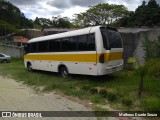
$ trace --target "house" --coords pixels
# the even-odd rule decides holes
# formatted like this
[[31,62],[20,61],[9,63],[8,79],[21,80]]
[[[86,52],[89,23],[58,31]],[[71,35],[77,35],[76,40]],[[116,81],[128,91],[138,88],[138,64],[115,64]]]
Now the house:
[[13,36],[13,39],[16,44],[16,45],[21,47],[25,45],[29,40],[26,38],[22,36]]

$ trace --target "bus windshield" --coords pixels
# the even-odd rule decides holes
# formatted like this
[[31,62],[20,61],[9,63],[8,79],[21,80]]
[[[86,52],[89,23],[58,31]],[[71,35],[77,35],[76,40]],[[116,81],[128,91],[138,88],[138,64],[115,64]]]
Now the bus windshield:
[[103,27],[102,29],[101,27],[101,31],[103,40],[103,44],[105,49],[114,48],[122,48],[122,43],[120,35],[117,31],[111,29],[107,29]]

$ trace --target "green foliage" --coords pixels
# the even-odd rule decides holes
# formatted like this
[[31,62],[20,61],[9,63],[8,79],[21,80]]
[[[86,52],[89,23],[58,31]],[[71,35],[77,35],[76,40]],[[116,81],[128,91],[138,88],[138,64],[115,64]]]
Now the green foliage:
[[129,14],[118,21],[119,25],[125,27],[125,26],[129,27],[130,25],[130,27],[135,26],[159,26],[160,24],[160,20],[159,22],[160,16],[160,7],[157,3],[156,0],[149,0],[149,1],[147,4],[144,0],[142,3],[135,11],[136,12],[130,12]]
[[112,102],[116,100],[117,100],[117,95],[113,92],[108,92],[108,93],[107,97],[108,101]]
[[85,12],[79,14],[75,14],[75,17],[74,24],[79,27],[83,27],[93,25],[93,26],[98,25],[102,25],[111,24],[116,20],[117,20],[123,16],[125,16],[128,12],[127,8],[122,5],[118,5],[114,4],[102,3],[104,4],[100,4],[93,6],[92,6]]
[[160,78],[160,58],[156,58],[158,59],[151,59],[147,61],[145,65],[148,71],[147,72],[148,75],[151,76]]
[[144,42],[143,43],[143,48],[145,52],[145,60],[148,60],[152,58],[160,58],[160,36],[158,36],[158,38],[154,40],[150,40],[146,35]]
[[7,36],[7,33],[12,33],[20,31],[15,27],[15,26],[4,21],[0,20],[0,36],[5,36],[5,33]]
[[127,106],[130,107],[132,106],[133,102],[132,98],[128,97],[124,97],[123,99],[122,97],[122,104]]
[[99,92],[99,94],[100,94],[102,98],[107,98],[107,94],[108,96],[107,92],[108,94],[107,90],[103,89],[102,88]]
[[73,27],[72,23],[71,23],[69,18],[67,17],[63,17],[59,16],[57,17],[53,17],[53,20],[48,19],[44,18],[40,18],[36,17],[36,20],[35,18],[34,24],[42,27],[43,29],[46,28],[54,27],[55,28],[69,28]]
[[141,102],[142,108],[147,111],[159,111],[160,105],[160,103],[159,98],[146,98],[148,99],[143,99]]
[[98,94],[96,94],[91,97],[91,102],[96,103],[103,103],[104,101],[104,99]]
[[90,87],[86,85],[84,87],[83,85],[80,89],[80,90],[88,92],[90,89]]
[[98,89],[94,87],[95,88],[92,88],[88,91],[92,94],[98,94]]
[[19,9],[20,8],[18,8],[9,2],[7,1],[1,0],[0,3],[0,20],[6,21],[7,23],[11,24],[17,28],[33,28],[33,25],[31,21],[27,19],[24,15]]
[[132,57],[127,60],[127,64],[125,65],[125,69],[131,71],[132,71],[138,68],[139,66],[137,59],[133,57]]

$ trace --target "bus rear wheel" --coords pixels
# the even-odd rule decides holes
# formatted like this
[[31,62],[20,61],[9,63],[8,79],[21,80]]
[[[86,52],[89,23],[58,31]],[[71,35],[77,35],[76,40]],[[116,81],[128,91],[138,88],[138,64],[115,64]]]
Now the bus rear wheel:
[[31,63],[28,63],[27,66],[27,70],[31,72],[33,71]]
[[60,75],[65,78],[69,76],[69,75],[68,71],[66,67],[62,66],[61,68],[60,66]]

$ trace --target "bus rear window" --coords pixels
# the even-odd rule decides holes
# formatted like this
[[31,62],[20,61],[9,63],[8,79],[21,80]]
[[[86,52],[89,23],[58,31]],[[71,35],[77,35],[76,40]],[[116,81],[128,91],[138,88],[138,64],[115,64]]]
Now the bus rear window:
[[103,28],[101,28],[101,31],[103,40],[104,48],[107,48],[105,49],[110,48],[122,48],[122,43],[120,35],[117,31]]

